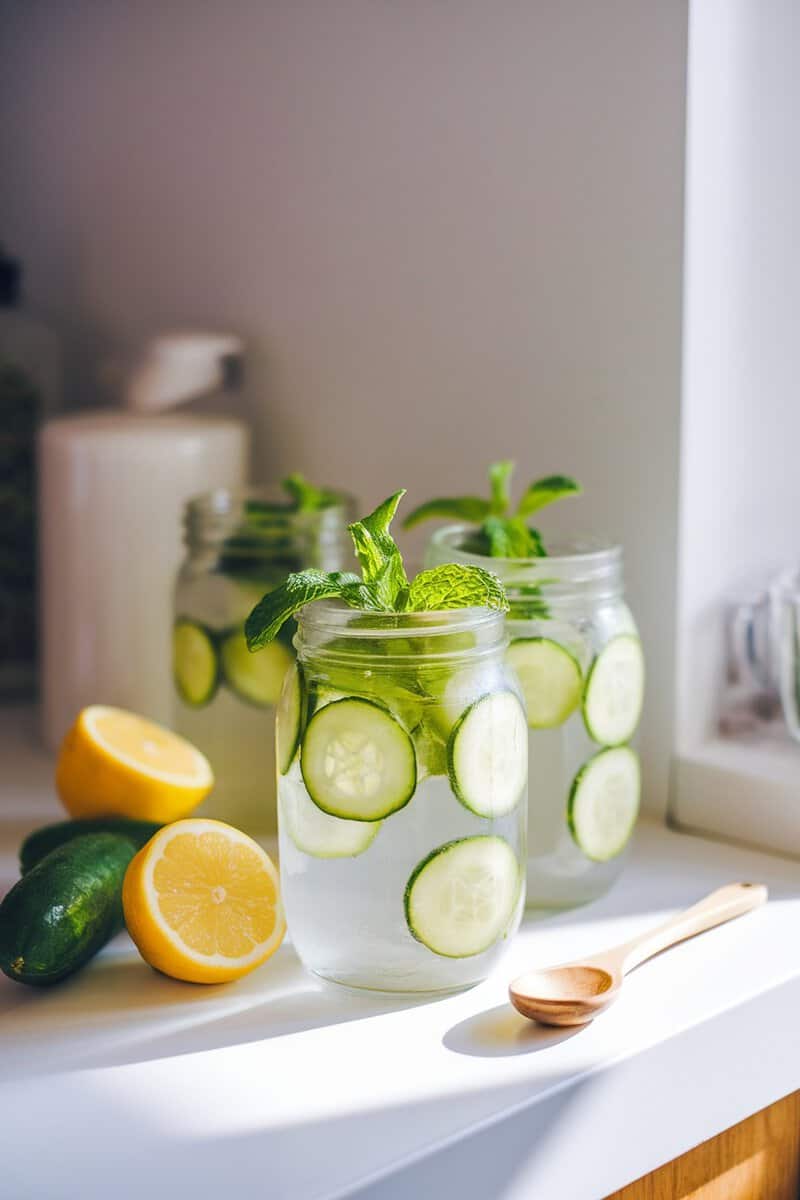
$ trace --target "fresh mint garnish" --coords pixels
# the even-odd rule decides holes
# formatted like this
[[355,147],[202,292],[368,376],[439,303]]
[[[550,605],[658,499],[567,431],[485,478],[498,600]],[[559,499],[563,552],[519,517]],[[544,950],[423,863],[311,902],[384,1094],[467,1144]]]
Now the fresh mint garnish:
[[406,517],[402,527],[407,530],[425,520],[438,518],[460,520],[478,524],[489,515],[491,508],[490,502],[480,497],[470,496],[434,499],[419,506]]
[[402,489],[386,500],[368,516],[348,526],[362,570],[363,583],[374,590],[378,602],[388,611],[398,611],[402,609],[409,585],[401,554],[389,531],[399,503],[406,491]]
[[354,608],[378,612],[401,613],[483,606],[504,612],[509,610],[504,587],[493,574],[478,567],[459,564],[447,564],[424,571],[409,582],[400,552],[390,532],[390,526],[404,492],[400,491],[387,499],[371,514],[349,526],[362,571],[361,577],[351,572],[326,573],[313,569],[293,573],[280,585],[265,595],[247,618],[245,631],[249,649],[256,650],[274,639],[285,622],[304,606],[316,600],[337,598]]
[[319,488],[309,482],[297,471],[284,478],[281,485],[290,498],[296,511],[317,511],[324,508],[330,507],[339,501],[337,494],[325,488]]
[[567,496],[580,494],[581,490],[580,485],[571,478],[561,475],[554,475],[543,478],[532,483],[523,495],[517,508],[517,516],[525,517]]
[[423,571],[417,575],[410,586],[407,607],[408,611],[426,611],[475,607],[486,607],[507,611],[508,605],[503,585],[496,576],[480,568],[459,564],[446,564]]
[[479,526],[464,542],[463,550],[493,557],[516,558],[544,557],[547,553],[541,535],[537,529],[527,525],[526,519],[533,513],[567,496],[581,494],[580,485],[568,476],[552,475],[532,482],[524,493],[515,511],[511,512],[510,487],[514,464],[507,459],[490,465],[488,473],[491,495],[489,500],[473,496],[434,499],[414,509],[405,519],[404,528],[408,529],[424,520],[432,518],[453,518]]
[[492,557],[515,558],[524,558],[545,556],[546,552],[540,536],[537,530],[527,527],[521,517],[505,517],[493,516],[486,519],[481,528],[481,532],[488,544],[489,553]]
[[273,640],[284,623],[297,611],[306,604],[316,600],[342,596],[347,589],[361,584],[361,580],[353,573],[326,573],[313,568],[291,574],[281,585],[265,595],[248,616],[245,628],[249,649],[255,649]]
[[513,461],[504,460],[499,462],[491,464],[488,471],[491,491],[491,500],[490,511],[492,515],[502,516],[507,514],[510,504],[510,482],[514,467]]
[[316,487],[295,471],[281,482],[287,499],[267,499],[257,496],[248,496],[243,502],[241,523],[222,543],[216,569],[220,574],[244,580],[270,582],[284,578],[289,571],[300,569],[302,563],[291,521],[296,514],[314,513],[342,503],[342,497],[329,489]]

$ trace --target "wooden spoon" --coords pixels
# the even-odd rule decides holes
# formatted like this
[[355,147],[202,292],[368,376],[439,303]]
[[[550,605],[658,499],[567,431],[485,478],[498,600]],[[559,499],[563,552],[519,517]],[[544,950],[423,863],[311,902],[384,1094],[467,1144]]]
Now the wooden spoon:
[[510,1002],[523,1016],[547,1025],[568,1026],[585,1024],[609,1007],[618,996],[625,975],[651,957],[680,942],[757,908],[766,901],[768,894],[766,886],[750,883],[734,883],[718,889],[687,910],[638,938],[580,962],[572,962],[547,969],[527,972],[513,981],[509,989]]

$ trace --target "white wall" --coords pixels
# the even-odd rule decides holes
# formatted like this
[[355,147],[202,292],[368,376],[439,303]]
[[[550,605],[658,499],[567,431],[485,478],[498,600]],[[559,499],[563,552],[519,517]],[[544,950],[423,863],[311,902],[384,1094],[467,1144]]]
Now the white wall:
[[70,0],[0,0],[0,235],[27,259],[31,299],[66,331],[73,401],[91,398],[94,357],[166,324],[199,323],[241,329],[252,340],[251,382],[263,475],[301,466],[312,476],[352,486],[370,503],[402,483],[418,498],[478,487],[489,458],[513,454],[524,477],[560,469],[583,479],[587,498],[551,518],[551,527],[575,524],[622,538],[628,554],[630,589],[647,644],[651,682],[643,738],[650,805],[663,804],[672,720],[686,4],[677,0],[232,0]]
[[797,394],[800,279],[798,113],[800,106],[800,8],[795,0],[706,0],[691,7],[687,168],[684,402],[681,461],[680,580],[678,662],[678,751],[689,753],[715,733],[723,663],[723,606],[729,592],[798,558],[800,407]]

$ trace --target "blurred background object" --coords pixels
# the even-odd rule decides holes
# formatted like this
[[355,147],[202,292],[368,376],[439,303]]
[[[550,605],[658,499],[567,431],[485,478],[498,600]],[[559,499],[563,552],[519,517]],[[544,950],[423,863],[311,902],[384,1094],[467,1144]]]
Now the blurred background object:
[[724,737],[738,738],[766,735],[785,736],[779,691],[772,620],[770,591],[768,586],[753,586],[730,598],[725,609],[725,626],[726,646],[724,679],[720,704],[719,729]]
[[33,696],[36,684],[37,637],[36,566],[37,552],[35,440],[39,423],[58,408],[60,392],[60,349],[56,335],[26,310],[23,301],[23,275],[21,263],[10,256],[0,243],[0,698],[20,698]]
[[181,556],[182,509],[190,497],[211,487],[237,487],[247,480],[250,435],[244,423],[230,417],[169,412],[170,407],[210,393],[224,407],[225,360],[241,357],[241,342],[230,336],[191,333],[162,337],[146,347],[125,384],[126,410],[95,409],[54,419],[46,424],[40,438],[41,583],[42,587],[42,718],[45,743],[55,750],[80,709],[93,703],[121,706],[168,725],[172,718],[172,587]]

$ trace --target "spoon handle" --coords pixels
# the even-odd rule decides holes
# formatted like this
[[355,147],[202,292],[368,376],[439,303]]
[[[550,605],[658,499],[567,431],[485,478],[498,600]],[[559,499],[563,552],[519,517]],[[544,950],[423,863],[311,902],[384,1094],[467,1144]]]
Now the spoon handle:
[[620,967],[624,975],[654,955],[678,943],[755,909],[766,901],[768,894],[766,886],[750,883],[733,883],[718,889],[693,906],[668,921],[620,948]]

